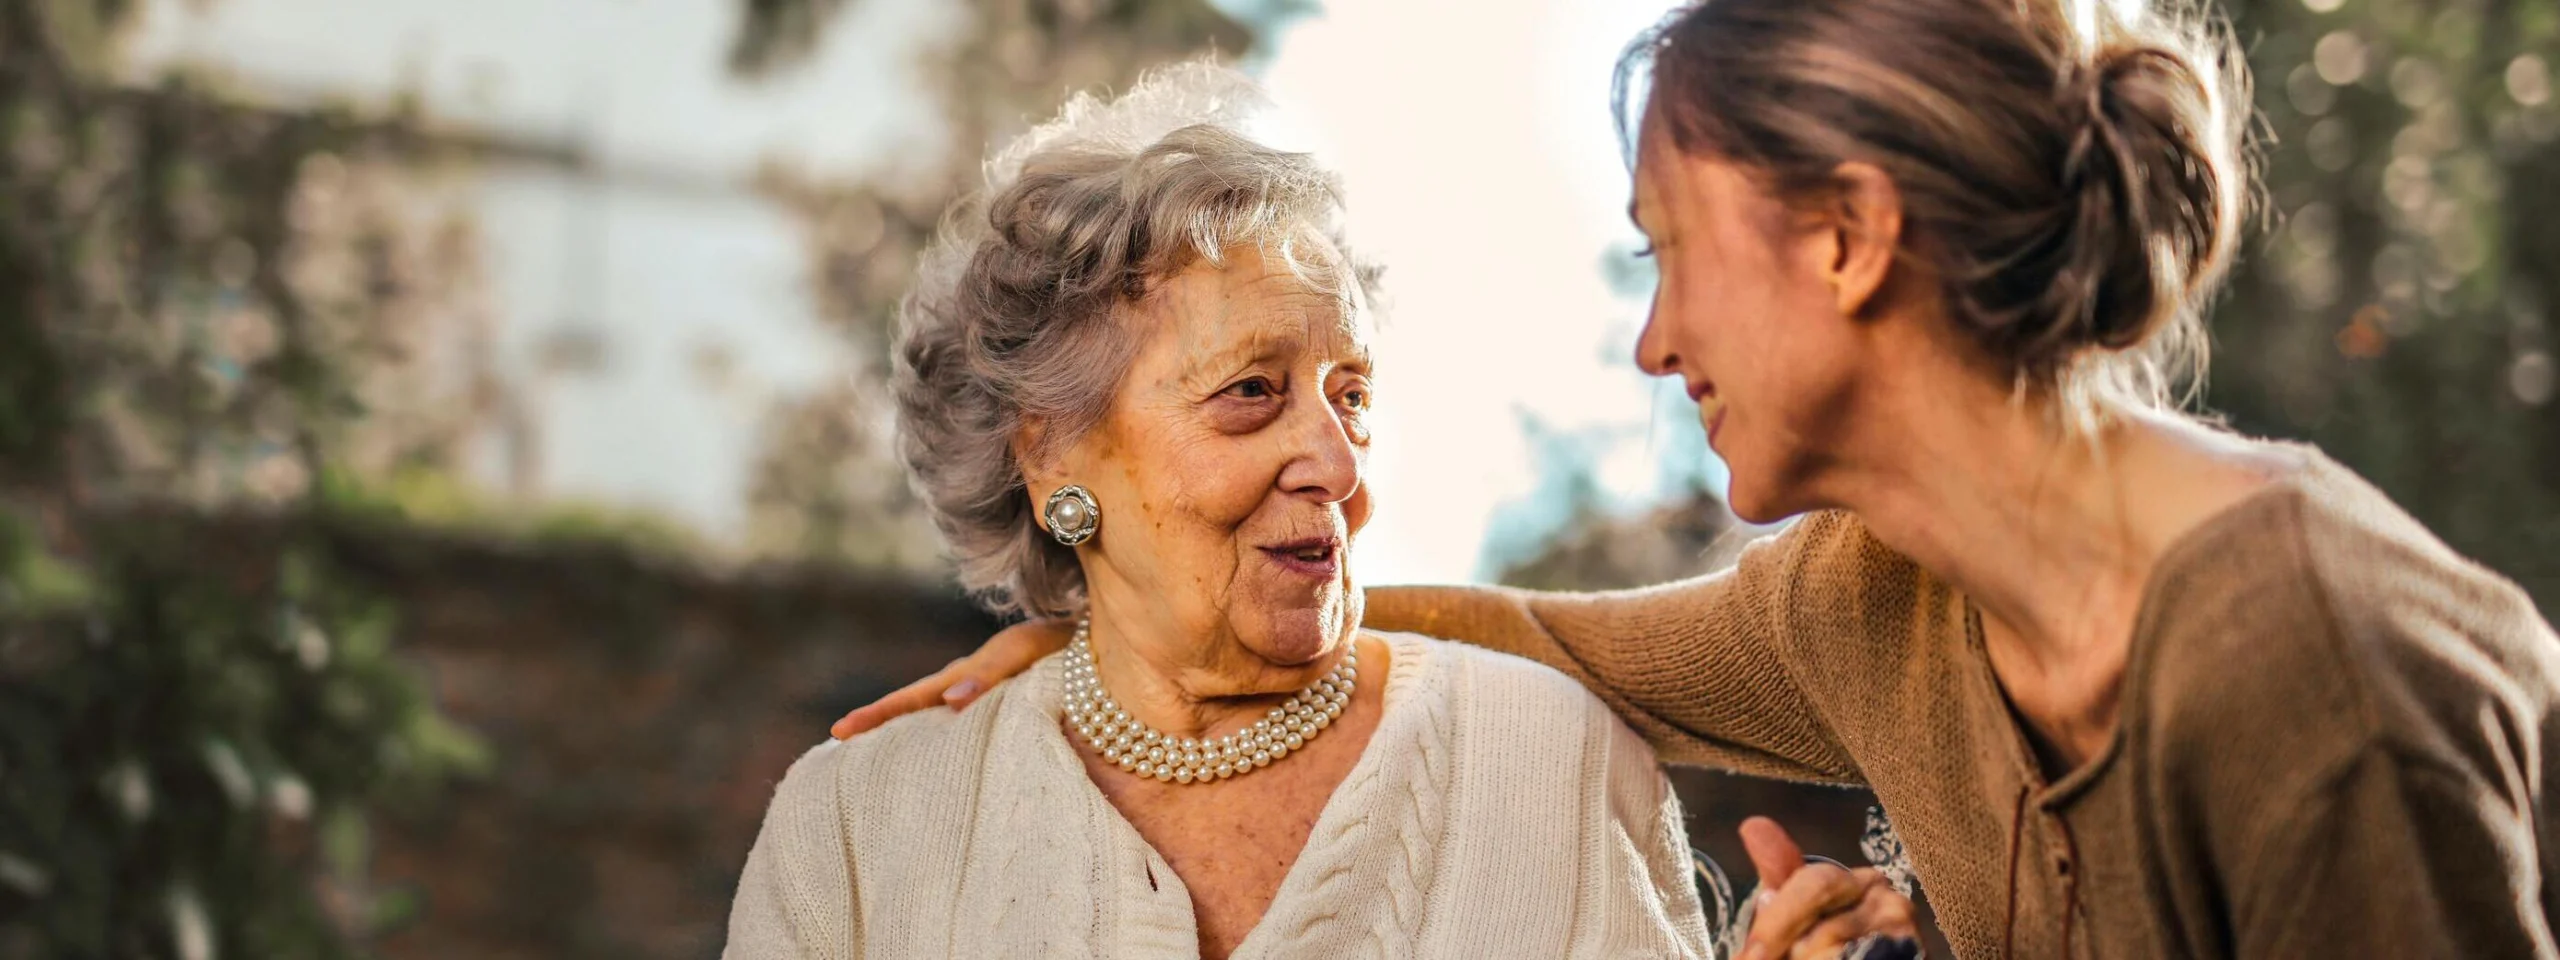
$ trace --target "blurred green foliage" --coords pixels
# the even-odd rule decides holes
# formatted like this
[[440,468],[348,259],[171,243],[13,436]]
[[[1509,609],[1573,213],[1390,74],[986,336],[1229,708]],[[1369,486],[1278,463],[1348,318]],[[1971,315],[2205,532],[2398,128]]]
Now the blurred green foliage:
[[[395,308],[416,305],[414,252],[348,169],[404,148],[403,124],[335,110],[280,112],[243,106],[186,77],[138,88],[114,81],[115,36],[129,8],[114,0],[0,1],[0,957],[318,957],[354,955],[369,932],[398,918],[401,903],[367,888],[368,812],[479,764],[480,747],[438,717],[421,685],[390,648],[397,611],[346,576],[315,540],[289,535],[273,550],[205,539],[167,516],[225,511],[289,522],[333,506],[313,479],[354,454],[402,326]],[[394,431],[384,460],[432,458],[435,430]]]
[[2246,432],[2310,440],[2372,480],[2457,549],[2522,582],[2546,612],[2560,609],[2560,375],[2553,321],[2560,280],[2560,7],[2556,0],[2232,0],[2228,9],[2256,76],[2255,104],[2263,117],[2266,233],[2249,247],[2227,297],[2212,316],[2218,351],[2206,402]]
[[444,775],[472,770],[484,761],[476,741],[437,718],[422,687],[390,650],[393,613],[380,599],[333,576],[326,554],[304,544],[211,578],[178,527],[146,522],[88,527],[95,539],[76,568],[48,555],[14,519],[0,529],[0,588],[7,600],[0,650],[9,688],[0,705],[0,954],[35,957],[350,956],[348,936],[400,919],[398,901],[365,896],[366,816],[372,805],[421,795]]

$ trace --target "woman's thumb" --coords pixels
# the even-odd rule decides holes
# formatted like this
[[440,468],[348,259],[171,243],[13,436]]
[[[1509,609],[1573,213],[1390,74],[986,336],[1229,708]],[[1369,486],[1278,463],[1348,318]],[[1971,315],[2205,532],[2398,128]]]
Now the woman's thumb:
[[1759,879],[1762,892],[1775,892],[1805,863],[1802,850],[1782,826],[1767,817],[1752,817],[1742,822],[1739,832]]

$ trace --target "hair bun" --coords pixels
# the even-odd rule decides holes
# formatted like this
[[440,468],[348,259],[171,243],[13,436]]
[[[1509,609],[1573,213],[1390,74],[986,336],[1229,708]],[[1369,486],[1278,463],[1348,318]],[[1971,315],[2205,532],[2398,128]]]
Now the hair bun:
[[2030,352],[2058,364],[2090,346],[2116,351],[2144,343],[2192,304],[2202,290],[2220,278],[2236,236],[2243,182],[2237,140],[2219,109],[2213,79],[2227,74],[2195,58],[2215,55],[2212,47],[2185,50],[2155,43],[2121,43],[2102,47],[2062,72],[2058,103],[2068,132],[2060,173],[2066,238],[2033,316],[2045,320]]
[[1710,0],[1684,8],[1639,40],[1621,60],[1616,86],[1622,105],[1638,69],[1651,71],[1644,111],[1621,122],[1666,134],[1668,146],[1761,171],[1782,200],[1822,202],[1837,187],[1840,164],[1855,162],[1879,167],[1902,192],[1905,251],[1937,278],[1951,321],[2021,384],[2053,391],[2074,423],[2090,423],[2103,407],[2165,407],[2204,373],[2200,305],[2230,260],[2250,182],[2239,135],[2249,114],[2245,66],[2221,23],[2182,0]]

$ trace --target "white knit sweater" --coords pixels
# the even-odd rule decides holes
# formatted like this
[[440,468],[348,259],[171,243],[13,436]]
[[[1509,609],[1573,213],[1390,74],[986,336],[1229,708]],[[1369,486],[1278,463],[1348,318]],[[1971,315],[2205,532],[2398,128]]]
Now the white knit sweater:
[[[1392,650],[1383,717],[1362,756],[1328,802],[1264,917],[1232,955],[1238,960],[1273,958],[1705,957],[1707,936],[1689,865],[1679,807],[1648,748],[1575,682],[1526,660],[1411,635],[1384,635]],[[1060,725],[1060,659],[1053,656],[960,713],[938,710],[908,716],[850,741],[824,743],[800,758],[781,782],[743,873],[730,921],[726,960],[894,958],[1197,957],[1198,934],[1183,882],[1091,783]]]

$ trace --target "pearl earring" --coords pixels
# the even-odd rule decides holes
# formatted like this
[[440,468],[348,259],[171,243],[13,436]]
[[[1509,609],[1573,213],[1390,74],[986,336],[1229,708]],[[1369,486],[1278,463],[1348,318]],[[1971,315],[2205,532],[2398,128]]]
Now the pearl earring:
[[1071,484],[1061,488],[1048,497],[1043,512],[1054,538],[1062,545],[1074,546],[1089,540],[1098,529],[1100,518],[1099,506],[1089,491],[1080,486]]

